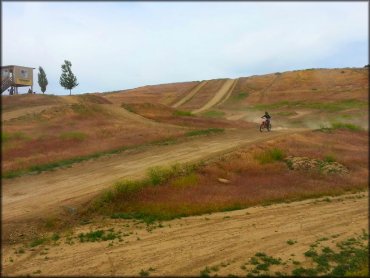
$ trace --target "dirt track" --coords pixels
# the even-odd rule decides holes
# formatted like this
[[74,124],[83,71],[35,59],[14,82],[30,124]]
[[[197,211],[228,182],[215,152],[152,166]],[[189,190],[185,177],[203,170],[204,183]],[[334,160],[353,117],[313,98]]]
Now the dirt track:
[[184,97],[173,105],[171,106],[175,108],[176,108],[188,101],[206,84],[207,84],[207,81],[202,81],[197,85]]
[[59,211],[68,206],[74,206],[90,198],[105,188],[112,186],[114,182],[123,178],[137,178],[144,175],[149,167],[179,163],[192,162],[229,151],[236,147],[262,141],[293,132],[292,130],[277,131],[269,133],[261,133],[253,129],[247,131],[233,130],[225,131],[226,134],[194,138],[184,142],[172,145],[140,148],[136,150],[132,150],[119,154],[105,157],[73,165],[71,168],[61,169],[51,172],[47,172],[32,176],[25,176],[13,179],[6,179],[2,181],[2,203],[3,207],[2,214],[2,221],[4,225],[35,217],[48,215],[53,211]]
[[202,107],[191,112],[194,113],[199,113],[208,109],[219,103],[226,95],[225,101],[236,84],[237,80],[238,79],[229,79],[225,81],[225,82],[222,86],[215,94],[212,99],[211,99]]
[[[257,252],[264,252],[268,255],[281,258],[289,263],[278,270],[289,274],[293,267],[289,258],[305,263],[306,257],[302,254],[308,250],[310,245],[320,238],[326,237],[330,240],[320,243],[335,248],[335,243],[361,233],[362,229],[368,230],[368,192],[354,195],[345,195],[330,199],[315,199],[298,202],[278,204],[265,207],[256,207],[230,212],[184,218],[163,223],[163,227],[148,232],[143,225],[137,225],[127,220],[107,220],[99,225],[92,225],[75,231],[73,235],[90,230],[107,229],[114,227],[115,231],[132,232],[120,242],[116,240],[112,246],[108,245],[109,241],[80,243],[77,237],[73,245],[65,244],[65,237],[60,240],[60,245],[37,246],[33,251],[26,248],[25,253],[16,255],[10,245],[3,252],[3,269],[5,275],[27,275],[38,271],[42,275],[111,275],[119,275],[138,276],[141,270],[155,269],[149,274],[154,276],[175,275],[198,275],[205,267],[218,266],[218,270],[210,275],[226,276],[230,274],[245,276],[246,272],[240,266],[245,263]],[[298,241],[292,245],[287,244],[288,240]],[[333,235],[340,235],[334,239]]]

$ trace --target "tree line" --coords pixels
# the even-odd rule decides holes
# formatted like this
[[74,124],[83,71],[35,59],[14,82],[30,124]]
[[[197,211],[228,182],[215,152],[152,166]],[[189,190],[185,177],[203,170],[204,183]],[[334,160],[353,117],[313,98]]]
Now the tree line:
[[[78,86],[77,79],[76,77],[71,70],[72,64],[69,60],[65,60],[63,65],[61,66],[62,70],[62,74],[61,74],[59,82],[61,86],[70,91],[70,95],[71,95],[71,91],[74,87]],[[48,85],[48,80],[46,74],[44,70],[41,66],[39,66],[38,81],[38,83],[40,87],[43,94],[45,93],[47,85]]]

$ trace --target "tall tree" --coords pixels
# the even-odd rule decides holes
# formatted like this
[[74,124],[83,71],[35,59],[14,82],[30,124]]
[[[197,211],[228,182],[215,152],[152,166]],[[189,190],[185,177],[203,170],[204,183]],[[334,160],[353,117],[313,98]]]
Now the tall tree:
[[43,93],[44,94],[46,90],[46,88],[48,84],[48,82],[45,71],[44,70],[41,66],[39,66],[38,81],[39,87],[40,85],[41,90]]
[[71,94],[71,89],[72,89],[78,85],[76,76],[72,73],[71,67],[72,65],[70,61],[65,60],[63,65],[61,66],[62,68],[62,74],[60,78],[60,85],[66,89],[69,89],[70,91],[70,96]]

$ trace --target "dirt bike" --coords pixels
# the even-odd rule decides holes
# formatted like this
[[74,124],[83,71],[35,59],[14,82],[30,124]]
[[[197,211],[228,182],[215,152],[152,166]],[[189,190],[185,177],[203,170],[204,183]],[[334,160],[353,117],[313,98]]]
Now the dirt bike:
[[264,120],[260,126],[260,132],[263,132],[264,129],[267,129],[268,132],[271,131],[271,122],[266,120]]

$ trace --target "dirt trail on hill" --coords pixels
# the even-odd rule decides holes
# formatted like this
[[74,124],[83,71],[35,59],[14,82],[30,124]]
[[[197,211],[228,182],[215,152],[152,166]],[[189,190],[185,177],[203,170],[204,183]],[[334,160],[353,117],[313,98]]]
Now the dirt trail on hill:
[[225,82],[222,86],[215,94],[212,99],[208,102],[202,107],[191,112],[194,113],[199,113],[212,107],[220,102],[225,96],[229,96],[232,90],[236,84],[237,80],[238,79],[229,79],[225,81]]
[[58,105],[40,105],[42,106],[30,107],[12,110],[10,111],[2,111],[2,121],[7,121],[13,119],[20,118],[18,117],[24,116],[28,114],[36,114],[41,112],[44,110],[60,106]]
[[138,114],[131,112],[124,108],[116,105],[110,104],[101,104],[102,106],[106,108],[107,113],[114,113],[115,115],[116,116],[131,120],[145,125],[154,126],[168,127],[180,129],[189,129],[189,127],[181,127],[177,125],[173,125],[165,123],[157,122],[153,120],[144,117]]
[[137,178],[143,176],[150,167],[169,164],[193,162],[230,151],[239,146],[251,144],[285,135],[299,130],[287,130],[268,133],[261,133],[255,129],[241,131],[237,130],[227,130],[225,134],[194,138],[173,145],[161,146],[148,146],[123,152],[123,153],[104,157],[76,164],[69,168],[61,169],[51,172],[45,172],[38,175],[30,175],[12,179],[2,179],[2,221],[4,225],[14,223],[23,219],[29,219],[39,216],[47,216],[53,211],[60,212],[63,208],[76,205],[91,198],[103,189],[112,186],[114,182],[123,178]]
[[[60,241],[60,245],[37,246],[32,252],[27,248],[24,254],[15,255],[13,246],[6,246],[3,251],[3,274],[8,275],[21,275],[31,274],[37,271],[42,275],[73,275],[94,276],[99,275],[116,276],[139,276],[140,272],[152,268],[150,275],[159,276],[197,276],[207,267],[218,266],[211,274],[225,277],[232,274],[244,277],[247,272],[240,267],[258,252],[263,252],[270,256],[279,257],[288,264],[277,266],[280,271],[289,274],[295,268],[292,259],[302,262],[302,266],[306,266],[308,258],[303,255],[315,241],[320,240],[320,246],[328,246],[335,250],[335,244],[351,237],[362,234],[362,229],[368,232],[368,192],[353,195],[344,195],[328,200],[323,198],[290,203],[277,204],[265,207],[258,206],[247,209],[179,219],[162,223],[163,227],[148,232],[143,225],[136,225],[130,220],[107,220],[97,225],[82,226],[74,231],[74,235],[91,230],[114,228],[115,232],[128,233],[120,243],[116,239],[110,247],[109,241],[80,243],[77,237],[72,245],[66,244],[63,237]],[[286,244],[290,239],[294,244]],[[10,256],[14,261],[10,263]]]
[[177,102],[173,105],[171,106],[175,108],[176,108],[190,100],[206,83],[207,85],[207,81],[202,81],[197,85],[183,98]]

